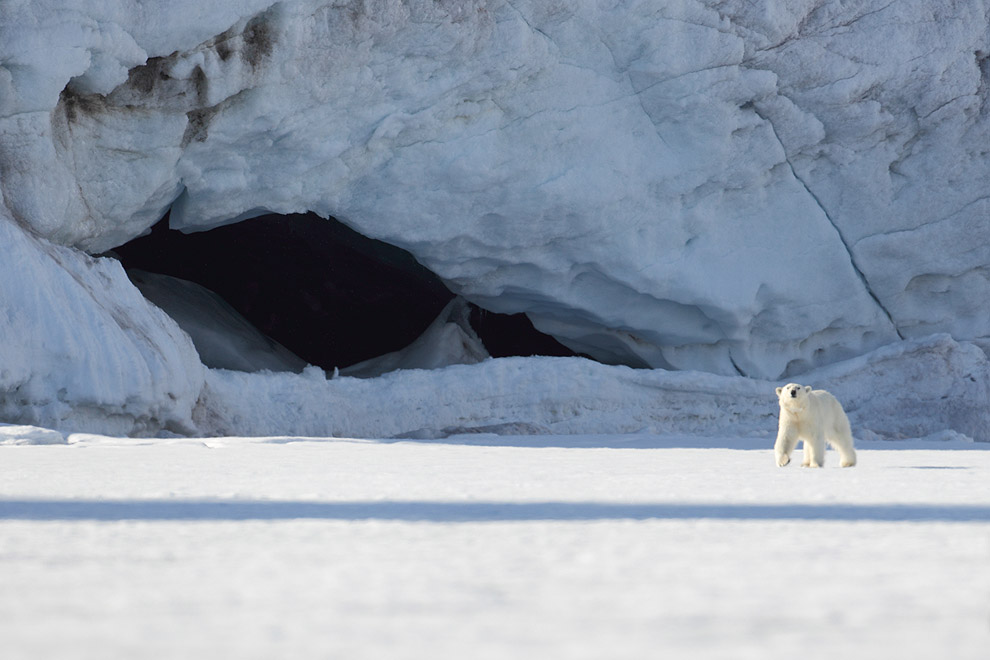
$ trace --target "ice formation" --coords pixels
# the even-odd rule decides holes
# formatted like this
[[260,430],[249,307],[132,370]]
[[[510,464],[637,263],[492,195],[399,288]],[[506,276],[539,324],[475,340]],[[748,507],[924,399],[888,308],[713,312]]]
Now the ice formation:
[[[473,365],[459,365],[436,371],[400,370],[369,380],[342,377],[327,379],[319,369],[310,368],[300,375],[284,373],[251,374],[211,369],[200,404],[194,412],[198,431],[210,435],[437,438],[460,433],[493,432],[506,435],[612,433],[683,434],[705,436],[765,437],[770,448],[776,432],[777,407],[773,381],[686,371],[649,370],[599,364],[579,358],[530,357],[489,360]],[[923,438],[947,429],[977,441],[990,442],[986,422],[990,401],[990,363],[982,351],[969,343],[957,343],[945,334],[909,340],[801,376],[806,381],[835,393],[848,413],[857,439],[894,439]]]
[[183,433],[192,431],[190,416],[205,378],[205,370],[190,339],[163,311],[151,304],[131,285],[117,260],[91,257],[79,251],[55,245],[26,233],[0,209],[0,243],[3,247],[0,274],[0,420],[119,434],[154,434],[164,430]]
[[300,372],[307,366],[306,362],[281,345],[260,333],[254,326],[215,293],[195,283],[161,274],[132,270],[127,274],[144,297],[167,313],[190,337],[203,364],[208,367],[254,372],[262,370]]
[[264,213],[314,212],[409,251],[460,296],[493,312],[527,313],[537,328],[602,362],[768,380],[790,377],[908,339],[944,332],[963,348],[990,342],[990,243],[985,238],[990,212],[990,110],[990,11],[983,1],[791,0],[770,5],[710,0],[550,3],[533,0],[299,0],[240,0],[215,6],[42,0],[0,4],[0,225],[5,251],[0,288],[0,409],[9,421],[73,425],[107,416],[129,433],[189,428],[192,406],[220,375],[205,371],[185,333],[141,297],[110,259],[92,257],[140,235],[170,209],[172,226],[194,232]]
[[457,364],[476,364],[491,357],[483,343],[469,323],[469,308],[463,298],[455,298],[444,309],[434,322],[413,342],[403,349],[361,362],[339,371],[342,375],[363,378],[372,378],[392,371],[413,369],[428,370],[438,369]]

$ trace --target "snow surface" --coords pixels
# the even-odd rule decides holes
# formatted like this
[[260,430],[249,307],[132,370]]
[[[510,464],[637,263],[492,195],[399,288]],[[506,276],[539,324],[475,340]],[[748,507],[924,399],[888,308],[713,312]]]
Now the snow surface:
[[529,436],[461,435],[439,442],[265,438],[140,440],[70,433],[64,446],[0,446],[0,584],[0,627],[5,659],[346,657],[351,658],[924,658],[983,659],[990,644],[990,454],[984,445],[960,442],[859,442],[859,466],[840,470],[831,450],[824,470],[774,467],[770,439],[638,435]]
[[28,425],[22,425],[0,424],[0,445],[33,445],[66,444],[66,436],[60,431]]
[[539,328],[600,360],[778,379],[906,338],[946,332],[962,341],[989,337],[987,222],[990,21],[983,0],[864,2],[790,0],[767,7],[742,0],[608,3],[508,0],[357,2],[241,0],[216,6],[48,1],[3,4],[0,25],[0,166],[4,206],[20,223],[52,241],[99,253],[141,233],[171,207],[173,226],[198,230],[267,210],[331,214],[363,233],[405,247],[464,297],[496,312],[527,312]]

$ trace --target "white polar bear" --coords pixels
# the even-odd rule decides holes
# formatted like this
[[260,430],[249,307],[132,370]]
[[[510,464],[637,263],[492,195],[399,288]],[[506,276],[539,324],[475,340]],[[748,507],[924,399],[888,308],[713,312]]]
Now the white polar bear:
[[787,465],[799,439],[803,441],[804,460],[803,467],[823,467],[826,441],[839,451],[841,467],[850,467],[856,465],[856,456],[849,421],[838,400],[826,390],[814,390],[810,387],[792,383],[776,388],[780,406],[779,429],[774,448],[777,465],[782,467]]

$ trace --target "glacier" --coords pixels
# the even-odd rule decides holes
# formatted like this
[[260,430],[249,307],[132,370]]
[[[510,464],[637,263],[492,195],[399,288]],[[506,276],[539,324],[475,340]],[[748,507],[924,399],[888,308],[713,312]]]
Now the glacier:
[[[571,2],[388,0],[240,0],[219,5],[0,1],[0,225],[6,257],[0,265],[0,408],[4,421],[123,434],[192,433],[215,427],[237,433],[233,398],[274,379],[310,404],[296,414],[320,421],[332,396],[315,375],[234,374],[206,367],[185,331],[139,294],[109,251],[147,232],[168,211],[172,228],[200,232],[267,213],[315,213],[409,252],[458,296],[492,312],[523,313],[544,333],[610,367],[537,360],[526,370],[552,384],[557,367],[579,380],[588,368],[623,383],[626,367],[653,368],[636,378],[724,378],[728,392],[845,368],[874,376],[876,388],[903,387],[899,403],[866,427],[893,437],[950,429],[984,439],[977,423],[988,385],[983,347],[990,347],[990,193],[990,11],[982,0],[944,2],[793,0],[765,5],[729,0]],[[912,401],[934,406],[950,390],[960,411],[908,424]],[[369,396],[385,396],[396,379],[448,379],[442,370],[368,380]],[[942,360],[938,386],[912,365],[919,345]],[[482,417],[441,423],[558,423],[533,413],[519,420],[477,410]],[[486,362],[450,368],[484,381],[509,368]],[[899,369],[876,369],[886,350],[903,357]],[[350,427],[311,422],[324,432],[346,433]]]

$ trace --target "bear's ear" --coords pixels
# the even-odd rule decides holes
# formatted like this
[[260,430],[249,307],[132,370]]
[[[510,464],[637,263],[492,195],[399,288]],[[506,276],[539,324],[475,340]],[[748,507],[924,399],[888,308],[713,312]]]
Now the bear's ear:
[[778,387],[777,386],[776,391],[777,396],[780,396],[781,393],[783,388],[782,387]]
[[812,391],[812,387],[810,386],[805,386],[804,389],[806,393],[810,393]]

